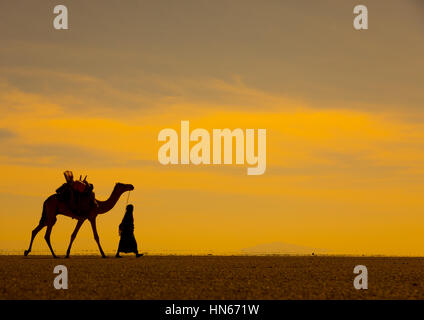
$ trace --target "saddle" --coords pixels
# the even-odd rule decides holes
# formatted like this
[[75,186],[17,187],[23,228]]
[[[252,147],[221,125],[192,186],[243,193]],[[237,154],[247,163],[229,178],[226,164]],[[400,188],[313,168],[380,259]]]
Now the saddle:
[[56,194],[58,195],[60,201],[64,202],[68,207],[75,215],[83,217],[88,216],[89,212],[95,208],[98,207],[93,190],[94,189],[93,185],[87,182],[86,177],[82,181],[82,177],[80,176],[79,180],[74,180],[72,171],[65,171],[64,174],[66,181],[63,185],[56,190]]

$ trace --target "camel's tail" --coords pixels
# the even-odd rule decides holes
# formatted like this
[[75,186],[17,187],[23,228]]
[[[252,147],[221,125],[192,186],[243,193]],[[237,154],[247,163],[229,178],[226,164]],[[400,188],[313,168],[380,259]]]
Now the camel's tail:
[[39,222],[39,225],[44,225],[45,223],[47,214],[46,213],[46,202],[44,202],[43,207],[42,214],[41,218]]

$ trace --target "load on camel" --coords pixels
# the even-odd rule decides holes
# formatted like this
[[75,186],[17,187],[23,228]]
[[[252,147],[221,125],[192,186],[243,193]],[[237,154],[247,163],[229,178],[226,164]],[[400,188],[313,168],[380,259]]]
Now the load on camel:
[[80,179],[74,181],[73,174],[71,171],[65,171],[64,174],[66,181],[63,185],[56,190],[60,200],[67,204],[70,210],[77,216],[88,216],[90,211],[98,206],[95,197],[93,190],[94,189],[93,185],[87,182],[86,177],[82,181],[82,176],[80,176]]
[[66,183],[56,190],[56,193],[48,197],[45,201],[43,205],[42,215],[38,225],[32,232],[28,250],[25,250],[24,255],[26,256],[30,253],[34,239],[40,230],[47,226],[47,229],[44,237],[51,252],[54,258],[57,258],[51,245],[50,241],[50,237],[52,229],[57,220],[56,215],[62,215],[77,219],[77,224],[71,236],[70,241],[65,258],[69,257],[72,244],[75,239],[78,232],[85,220],[89,220],[93,231],[94,238],[97,244],[102,257],[106,258],[101,246],[96,226],[96,219],[99,214],[103,214],[110,211],[116,204],[123,193],[134,190],[134,186],[130,184],[116,183],[112,193],[106,201],[101,201],[96,199],[93,191],[93,185],[89,183],[84,179],[74,180],[72,172],[66,171],[64,172]]

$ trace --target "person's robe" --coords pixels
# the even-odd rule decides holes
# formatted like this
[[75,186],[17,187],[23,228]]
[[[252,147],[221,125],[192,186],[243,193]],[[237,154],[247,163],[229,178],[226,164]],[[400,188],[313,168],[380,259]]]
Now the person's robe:
[[134,224],[132,223],[128,223],[122,222],[119,227],[120,233],[120,239],[118,251],[120,252],[127,253],[137,252],[137,243],[134,236]]

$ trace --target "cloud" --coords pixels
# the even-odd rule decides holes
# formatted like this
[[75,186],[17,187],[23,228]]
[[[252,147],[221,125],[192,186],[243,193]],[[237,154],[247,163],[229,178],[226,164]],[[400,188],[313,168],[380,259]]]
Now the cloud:
[[113,166],[120,163],[118,158],[111,153],[74,146],[53,144],[36,145],[32,145],[16,142],[5,142],[0,145],[0,164],[7,165],[16,165],[36,167],[54,167],[65,168],[75,166],[86,166],[91,167],[95,166],[104,167]]
[[[388,1],[370,4],[375,26],[365,33],[355,32],[346,16],[352,13],[353,2],[327,1],[314,7],[310,15],[311,2],[277,2],[258,8],[253,1],[244,1],[242,7],[237,0],[225,5],[225,11],[222,3],[182,3],[165,13],[159,4],[145,4],[149,10],[140,10],[131,2],[117,12],[115,7],[94,1],[84,5],[76,3],[72,5],[74,12],[96,12],[97,23],[94,27],[89,15],[76,15],[70,36],[63,39],[45,24],[46,6],[27,3],[25,12],[21,12],[20,19],[11,19],[18,8],[11,3],[4,6],[5,27],[0,29],[4,44],[0,51],[0,67],[2,76],[14,87],[24,92],[41,95],[62,106],[70,114],[117,116],[125,112],[144,112],[175,104],[195,103],[201,108],[213,105],[227,108],[242,108],[259,109],[284,108],[286,99],[301,101],[313,108],[346,108],[376,112],[386,112],[390,109],[402,114],[422,115],[423,93],[419,84],[423,82],[424,66],[421,58],[424,54],[422,38],[422,18],[413,2]],[[116,25],[117,14],[128,17]],[[396,31],[386,27],[396,21]]]
[[7,139],[15,137],[15,133],[14,133],[11,131],[7,129],[1,128],[0,129],[0,140]]

